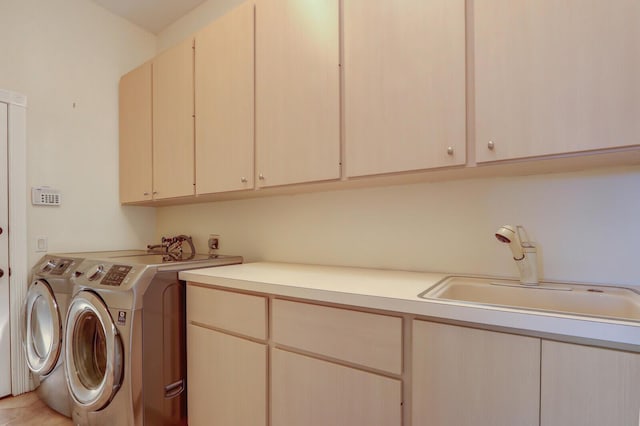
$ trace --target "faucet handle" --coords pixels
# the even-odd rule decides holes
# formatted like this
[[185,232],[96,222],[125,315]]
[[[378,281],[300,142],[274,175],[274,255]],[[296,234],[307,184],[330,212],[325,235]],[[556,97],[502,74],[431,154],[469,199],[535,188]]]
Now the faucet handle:
[[536,248],[535,244],[531,241],[525,229],[522,225],[518,225],[517,224],[516,229],[518,236],[519,241],[520,239],[520,244],[523,249],[525,248],[534,249]]

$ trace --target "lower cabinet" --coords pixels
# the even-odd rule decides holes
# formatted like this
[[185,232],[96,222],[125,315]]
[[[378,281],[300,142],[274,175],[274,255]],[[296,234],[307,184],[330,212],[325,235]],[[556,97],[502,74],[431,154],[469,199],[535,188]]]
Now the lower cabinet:
[[542,341],[541,407],[541,426],[630,426],[640,424],[640,354],[557,342]]
[[415,320],[413,326],[412,371],[412,426],[530,426],[539,425],[540,365],[540,339]]
[[634,426],[640,424],[640,354],[586,346],[416,319],[412,315],[365,312],[353,309],[217,289],[189,283],[187,287],[187,345],[188,413],[190,426],[569,426]]
[[413,326],[412,371],[412,426],[436,425],[441,426],[514,426],[536,425],[545,426],[632,426],[640,424],[640,354],[552,341],[542,339],[415,320]]
[[204,425],[266,426],[267,412],[267,350],[266,345],[201,327],[189,323],[187,332],[188,392],[188,410],[189,424],[193,426]]
[[271,360],[271,382],[272,426],[352,426],[356,425],[377,426],[398,426],[402,425],[401,400],[402,388],[401,381],[353,368],[278,349],[273,349]]

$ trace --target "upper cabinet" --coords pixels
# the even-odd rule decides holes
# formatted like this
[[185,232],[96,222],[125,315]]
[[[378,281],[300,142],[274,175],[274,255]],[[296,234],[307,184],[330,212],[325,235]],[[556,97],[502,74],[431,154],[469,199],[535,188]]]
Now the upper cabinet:
[[194,56],[193,39],[191,38],[159,55],[153,60],[153,175],[154,199],[162,199],[193,195],[194,191],[194,103],[193,60]]
[[465,0],[425,0],[420,2],[379,0],[350,0],[344,2],[344,102],[346,169],[346,176],[359,176],[466,164],[465,41]]
[[121,203],[126,203],[152,200],[152,70],[150,61],[122,76],[119,86],[119,167],[120,199]]
[[476,155],[479,162],[567,153],[635,145],[640,143],[640,14],[640,2],[631,0],[609,2],[598,0],[543,1],[535,0],[484,0],[473,2],[473,16]]
[[202,194],[254,188],[254,6],[248,1],[211,24],[196,35],[195,74],[195,97],[196,119],[195,136],[196,162],[196,192]]
[[[608,166],[628,161],[617,149],[631,147],[640,152],[640,5],[640,1],[564,0],[420,0],[247,0],[181,44],[157,56],[149,63],[123,76],[120,86],[120,187],[122,203],[179,202],[195,200],[196,195],[214,194],[209,199],[244,197],[245,191],[296,184],[333,181],[335,188],[364,176],[388,175],[369,182],[401,181],[400,173],[519,159],[535,159],[605,151],[601,158]],[[573,160],[556,164],[581,164]]]
[[256,139],[258,183],[260,187],[336,179],[340,178],[339,10],[339,0],[256,0]]

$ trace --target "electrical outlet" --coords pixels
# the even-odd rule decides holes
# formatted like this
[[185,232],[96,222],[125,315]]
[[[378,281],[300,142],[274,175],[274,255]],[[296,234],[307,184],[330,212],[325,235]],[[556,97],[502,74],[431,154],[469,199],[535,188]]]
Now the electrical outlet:
[[219,235],[215,234],[210,234],[209,236],[208,243],[208,247],[210,251],[219,249]]

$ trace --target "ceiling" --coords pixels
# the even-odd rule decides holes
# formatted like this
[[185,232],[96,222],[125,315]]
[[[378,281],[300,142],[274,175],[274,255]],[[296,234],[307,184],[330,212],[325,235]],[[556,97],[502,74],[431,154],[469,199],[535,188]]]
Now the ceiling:
[[94,2],[113,13],[122,17],[142,28],[154,34],[158,34],[169,25],[202,3],[207,0],[91,0]]

